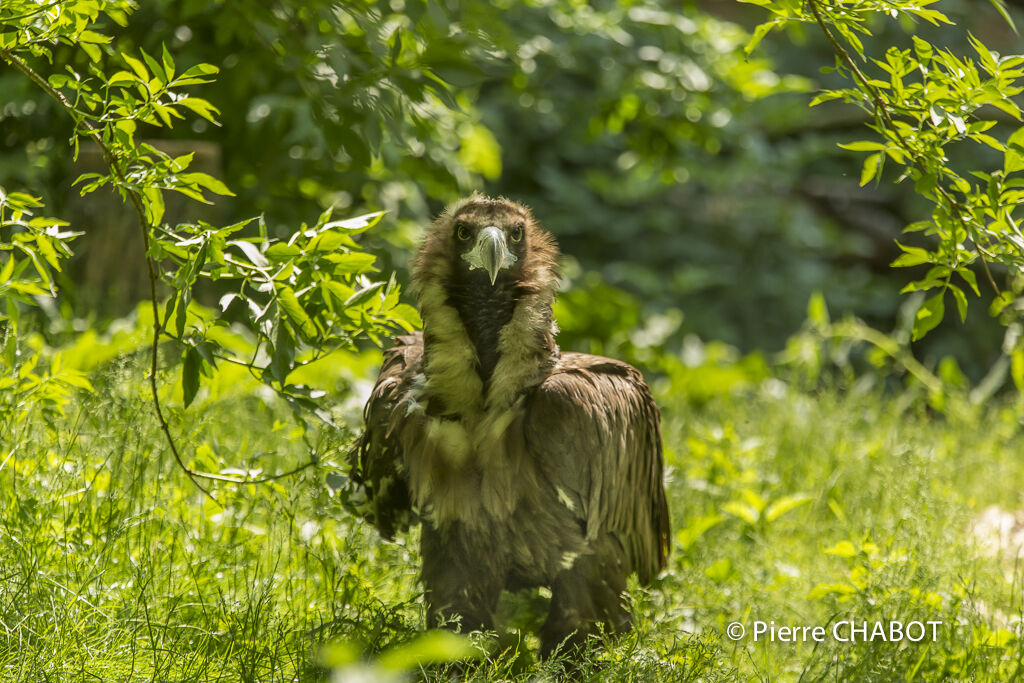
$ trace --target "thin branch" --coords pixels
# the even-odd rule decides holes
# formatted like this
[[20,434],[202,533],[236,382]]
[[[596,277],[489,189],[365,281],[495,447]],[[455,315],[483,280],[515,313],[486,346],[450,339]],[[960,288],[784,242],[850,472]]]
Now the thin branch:
[[39,7],[29,12],[18,15],[0,17],[3,22],[11,22],[31,18],[36,15],[43,13],[61,4],[61,0],[55,0],[47,4]]
[[[822,32],[837,54],[857,80],[861,88],[870,98],[874,107],[875,114],[881,124],[892,133],[895,138],[920,171],[927,174],[928,170],[918,153],[910,147],[898,132],[883,99],[875,87],[857,65],[849,53],[837,39],[822,17],[817,0],[806,0],[808,6]],[[998,297],[1001,293],[991,274],[984,252],[973,235],[973,231],[961,212],[959,204],[940,183],[936,183],[936,190],[953,212],[956,219],[975,243],[986,277]]]
[[[220,504],[209,490],[199,483],[198,477],[217,478],[213,475],[206,475],[192,470],[184,463],[163,413],[157,386],[158,354],[161,327],[156,292],[157,277],[154,262],[150,255],[150,224],[139,194],[127,184],[113,151],[104,142],[101,131],[86,120],[75,121],[77,130],[79,126],[83,127],[86,134],[95,141],[117,185],[129,199],[138,216],[143,239],[144,255],[147,266],[154,326],[153,333],[149,379],[153,404],[159,424],[171,451],[178,465],[197,488],[215,503]],[[22,59],[5,49],[0,49],[0,55],[9,63],[21,71],[34,83],[69,112],[74,112],[74,107],[64,94],[50,86],[48,82]]]
[[213,480],[242,485],[250,485],[261,484],[289,477],[317,464],[319,459],[314,458],[307,462],[283,473],[252,479],[242,479],[225,475],[215,474],[200,472],[195,472],[196,476]]

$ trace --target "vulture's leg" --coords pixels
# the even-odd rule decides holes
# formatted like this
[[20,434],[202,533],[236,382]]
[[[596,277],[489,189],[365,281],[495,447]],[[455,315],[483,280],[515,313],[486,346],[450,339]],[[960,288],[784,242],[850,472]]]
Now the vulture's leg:
[[441,627],[466,632],[477,630],[495,630],[495,612],[502,588],[501,578],[503,574],[496,562],[492,546],[475,539],[455,525],[443,535],[429,524],[423,523],[421,546],[423,560],[422,577],[427,599],[427,628]]
[[558,575],[551,588],[552,595],[548,617],[541,631],[542,647],[542,656],[547,659],[557,650],[570,653],[582,646],[590,634],[598,633],[598,623],[604,623],[606,632],[617,633],[628,631],[632,621],[623,601],[627,574],[619,560],[593,555],[585,555],[578,558],[572,566]]

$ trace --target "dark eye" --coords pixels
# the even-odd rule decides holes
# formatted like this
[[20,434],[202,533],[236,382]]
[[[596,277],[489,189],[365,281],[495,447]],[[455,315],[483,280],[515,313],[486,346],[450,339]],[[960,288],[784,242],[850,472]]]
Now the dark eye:
[[461,240],[466,241],[471,238],[471,233],[469,227],[464,223],[460,222],[456,224],[456,231],[457,237]]
[[511,241],[515,243],[519,242],[523,239],[524,229],[522,224],[517,224],[512,230],[510,234]]

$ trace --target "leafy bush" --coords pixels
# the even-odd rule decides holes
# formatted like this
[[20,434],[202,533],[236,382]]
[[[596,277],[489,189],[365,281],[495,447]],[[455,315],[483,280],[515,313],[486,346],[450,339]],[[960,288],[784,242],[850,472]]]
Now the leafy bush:
[[[172,339],[182,346],[182,381],[184,406],[193,402],[203,375],[211,375],[218,360],[241,364],[292,403],[301,422],[304,409],[317,413],[319,392],[288,382],[293,371],[365,336],[375,340],[396,325],[410,330],[419,322],[414,310],[399,301],[399,289],[393,277],[388,283],[372,281],[374,257],[365,253],[351,237],[373,226],[380,213],[331,222],[331,210],[324,211],[314,226],[301,225],[286,242],[270,238],[262,220],[258,237],[246,238],[238,235],[252,220],[217,228],[204,222],[174,226],[164,223],[166,192],[173,191],[204,203],[208,193],[232,195],[226,184],[206,173],[188,170],[194,155],[171,156],[137,137],[144,127],[168,128],[191,112],[214,124],[219,111],[207,100],[181,92],[183,88],[211,83],[219,69],[203,62],[181,70],[165,46],[158,61],[145,51],[117,55],[103,49],[112,39],[97,29],[101,11],[118,23],[124,23],[128,4],[68,0],[41,7],[31,2],[8,3],[0,13],[0,55],[61,107],[73,123],[72,147],[77,158],[80,142],[98,145],[107,168],[104,172],[83,174],[76,181],[84,195],[109,185],[134,209],[146,252],[135,256],[147,264],[151,313],[150,389],[156,415],[173,457],[194,482],[198,476],[231,481],[230,476],[197,474],[184,461],[164,415],[158,383],[160,342]],[[34,305],[28,295],[56,294],[50,269],[60,270],[60,258],[71,254],[66,243],[75,233],[59,230],[63,222],[24,216],[39,201],[26,195],[14,194],[0,198],[0,228],[14,232],[0,247],[9,253],[0,266],[8,281],[6,363],[13,374],[32,374],[32,366],[15,363],[18,303]],[[239,299],[238,317],[256,340],[248,360],[239,359],[209,331],[228,322],[190,307],[194,286],[201,280],[229,283],[233,290],[220,299],[222,311]],[[89,59],[84,72],[65,64],[63,73],[40,74],[28,61],[34,59],[54,60],[55,44],[78,49]],[[162,281],[171,291],[165,306],[160,307],[158,285]],[[31,263],[35,276],[23,276]]]
[[[802,5],[753,0],[773,13],[772,20],[759,27],[747,48],[752,48],[772,29],[796,22],[817,25],[835,51],[835,69],[854,86],[820,93],[811,104],[837,99],[856,104],[870,115],[870,127],[879,134],[880,141],[863,140],[843,145],[846,149],[868,152],[861,175],[861,186],[881,177],[887,161],[901,168],[898,180],[913,180],[916,191],[934,205],[929,219],[912,222],[904,232],[922,232],[932,240],[928,248],[900,245],[904,253],[892,263],[898,267],[932,265],[924,277],[907,284],[903,292],[939,290],[924,302],[914,317],[913,339],[918,340],[942,321],[948,294],[963,322],[968,306],[966,289],[981,296],[973,265],[979,264],[995,296],[990,311],[996,316],[1012,304],[1021,286],[1018,275],[1024,270],[1024,238],[1013,215],[1024,195],[1024,179],[1010,177],[1024,169],[1024,129],[1019,129],[1003,142],[988,133],[997,123],[991,112],[998,110],[1020,121],[1022,111],[1013,98],[1024,90],[1024,55],[1001,56],[972,36],[970,41],[977,58],[961,57],[914,35],[911,48],[890,47],[883,59],[867,59],[862,36],[871,36],[870,21],[878,14],[924,20],[934,25],[952,23],[945,14],[925,4],[912,2],[862,3],[851,11],[812,0]],[[950,159],[952,147],[974,143],[1001,152],[1001,165],[989,171],[959,169]],[[1011,275],[1009,292],[995,281],[989,263],[1003,264]],[[1011,25],[1012,21],[1001,0],[991,0]]]

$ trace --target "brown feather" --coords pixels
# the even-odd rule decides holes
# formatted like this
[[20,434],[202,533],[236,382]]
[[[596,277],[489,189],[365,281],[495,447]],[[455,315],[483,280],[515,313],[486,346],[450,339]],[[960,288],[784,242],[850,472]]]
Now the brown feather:
[[529,396],[526,418],[527,441],[533,457],[542,464],[550,481],[565,488],[579,504],[588,540],[604,533],[613,534],[625,547],[630,572],[636,572],[644,584],[664,568],[669,544],[669,517],[662,484],[663,474],[659,411],[641,374],[633,367],[615,360],[579,353],[563,353],[548,378]]
[[[669,544],[669,518],[664,489],[659,411],[639,371],[625,363],[590,355],[558,352],[551,310],[557,285],[557,246],[526,208],[512,202],[474,195],[448,208],[433,225],[418,256],[414,275],[424,326],[423,334],[401,336],[386,354],[381,373],[364,411],[366,429],[358,444],[358,465],[352,477],[364,484],[370,501],[370,518],[387,537],[418,516],[423,522],[423,577],[429,605],[428,619],[433,626],[454,615],[465,628],[492,628],[497,597],[502,589],[544,585],[553,588],[551,613],[542,633],[546,653],[552,652],[565,637],[578,643],[602,621],[614,630],[628,628],[629,618],[620,598],[628,575],[635,572],[645,584],[664,568]],[[502,225],[525,223],[525,257],[515,270],[513,309],[497,336],[497,360],[492,372],[483,373],[475,340],[449,295],[456,274],[455,227],[460,220]]]

